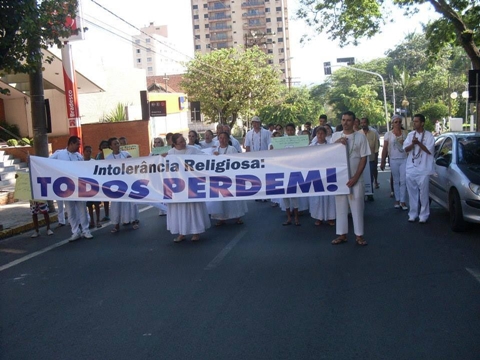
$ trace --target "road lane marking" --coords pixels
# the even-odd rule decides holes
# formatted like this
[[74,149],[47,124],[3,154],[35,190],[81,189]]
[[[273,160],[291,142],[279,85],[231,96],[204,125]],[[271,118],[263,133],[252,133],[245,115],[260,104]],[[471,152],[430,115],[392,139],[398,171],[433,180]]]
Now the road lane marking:
[[206,270],[212,270],[216,268],[219,264],[226,256],[235,246],[247,232],[247,230],[243,230],[231,240],[221,252],[203,269]]
[[[67,239],[60,242],[47,247],[41,250],[37,251],[6,264],[2,266],[0,266],[0,272],[1,272],[12,267],[31,259],[44,253],[66,244],[69,243],[69,239]],[[139,212],[143,212],[152,208],[154,207],[150,206],[146,206],[145,208],[139,209]],[[106,222],[108,223],[103,224],[102,228],[105,227],[111,224],[111,222]],[[97,229],[92,229],[91,232],[95,232],[101,229],[101,228],[95,228]]]
[[465,269],[480,283],[480,271],[476,269],[468,268]]

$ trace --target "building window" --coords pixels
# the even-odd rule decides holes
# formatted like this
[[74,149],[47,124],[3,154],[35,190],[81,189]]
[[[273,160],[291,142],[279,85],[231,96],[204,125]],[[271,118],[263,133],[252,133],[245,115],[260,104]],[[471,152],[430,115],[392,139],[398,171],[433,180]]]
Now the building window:
[[147,52],[151,52],[151,48],[147,48]]
[[141,59],[136,59],[138,64],[142,63],[141,62]]
[[151,38],[150,40],[150,38],[146,38],[146,43],[150,43]]
[[205,38],[209,39],[207,38],[210,38],[210,34],[206,34],[205,37]]
[[204,19],[208,19],[208,14],[204,14]]
[[273,52],[273,50],[272,49],[268,49],[268,54],[272,54]]
[[195,45],[195,50],[201,50],[201,45]]
[[194,20],[198,20],[199,19],[199,15],[194,15],[193,18]]
[[139,54],[140,54],[141,50],[140,52],[140,49],[136,49],[136,53]]
[[197,10],[198,9],[198,5],[193,5],[192,9],[193,7],[193,10]]
[[281,41],[283,44],[284,39],[283,41],[283,37],[279,38],[278,39],[279,44]]
[[208,4],[203,4],[203,8],[206,8],[204,9],[208,8]]
[[270,8],[265,8],[265,13],[269,13],[270,12]]
[[205,29],[208,29],[209,28],[209,24],[205,24]]
[[194,29],[196,30],[199,30],[199,25],[194,25]]
[[148,57],[147,60],[147,62],[152,62],[152,58],[150,57]]
[[146,69],[150,72],[153,71],[153,67],[149,67]]
[[140,40],[138,39],[136,39],[135,42],[136,44],[140,44]]
[[266,22],[268,23],[271,22],[271,18],[266,18]]
[[281,11],[282,10],[281,7],[276,7],[276,11]]
[[281,27],[277,27],[277,33],[283,32],[283,28]]
[[198,40],[200,39],[200,35],[195,35],[195,39]]
[[267,34],[271,34],[272,32],[270,28],[267,28],[267,32],[266,30]]
[[277,22],[282,22],[282,17],[278,17],[276,18]]

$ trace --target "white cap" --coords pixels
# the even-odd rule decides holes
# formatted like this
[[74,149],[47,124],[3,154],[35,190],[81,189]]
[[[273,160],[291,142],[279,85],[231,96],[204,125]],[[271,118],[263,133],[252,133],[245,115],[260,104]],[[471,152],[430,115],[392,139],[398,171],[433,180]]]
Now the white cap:
[[261,119],[257,116],[253,116],[255,117],[252,117],[251,121],[254,122],[260,122],[261,124]]

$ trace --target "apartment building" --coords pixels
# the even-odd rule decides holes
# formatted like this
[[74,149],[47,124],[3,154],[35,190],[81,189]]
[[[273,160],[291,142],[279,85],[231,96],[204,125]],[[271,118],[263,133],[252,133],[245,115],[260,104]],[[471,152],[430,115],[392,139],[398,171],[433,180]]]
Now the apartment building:
[[132,44],[133,59],[135,68],[145,69],[147,76],[157,76],[167,74],[176,74],[185,72],[185,68],[181,63],[188,59],[183,55],[178,52],[174,43],[170,42],[168,38],[168,29],[166,25],[155,25],[152,21],[148,27],[141,28],[140,34],[132,36],[133,46]]
[[271,64],[277,65],[283,73],[283,80],[290,85],[292,76],[291,74],[287,0],[191,0],[194,41],[194,47],[196,52],[206,53],[215,49],[243,46],[247,48],[257,45],[273,57]]

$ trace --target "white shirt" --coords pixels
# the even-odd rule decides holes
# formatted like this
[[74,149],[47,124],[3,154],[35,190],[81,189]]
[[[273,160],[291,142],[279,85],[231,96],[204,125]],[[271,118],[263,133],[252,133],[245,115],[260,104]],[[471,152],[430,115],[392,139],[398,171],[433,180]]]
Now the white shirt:
[[66,149],[60,149],[62,150],[58,150],[48,158],[55,159],[69,161],[82,161],[84,160],[82,155],[78,152],[71,153]]
[[[333,133],[331,142],[334,143],[340,138],[347,138],[347,150],[349,166],[350,177],[356,174],[361,158],[368,156],[371,154],[370,148],[366,136],[361,132],[354,132],[348,135],[344,134],[343,131]],[[363,181],[363,177],[360,177],[359,181]]]
[[267,150],[270,143],[270,139],[271,135],[269,131],[265,129],[261,128],[259,132],[257,132],[253,129],[247,132],[245,139],[245,147],[250,147],[250,152],[258,151]]
[[414,131],[410,132],[404,142],[403,147],[404,149],[412,144],[412,142],[414,135],[420,140],[425,147],[429,150],[430,154],[428,154],[424,151],[420,149],[419,145],[415,145],[414,147],[408,154],[406,169],[407,174],[416,175],[429,175],[434,173],[434,157],[433,157],[435,145],[435,140],[431,132],[425,130],[421,133]]
[[402,130],[401,136],[397,137],[392,131],[387,132],[384,136],[384,141],[388,141],[388,154],[391,159],[403,159],[407,158],[407,154],[403,148],[403,144],[407,136],[405,131]]

